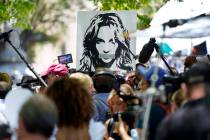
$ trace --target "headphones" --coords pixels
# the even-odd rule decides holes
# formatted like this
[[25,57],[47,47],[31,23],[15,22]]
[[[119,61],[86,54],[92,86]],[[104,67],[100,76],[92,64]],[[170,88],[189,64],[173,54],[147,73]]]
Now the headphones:
[[111,72],[110,71],[106,71],[102,70],[103,71],[96,72],[93,76],[92,78],[94,79],[100,76],[106,76],[110,77],[114,79],[117,79],[115,75]]
[[[105,87],[107,86],[109,88],[119,89],[120,83],[119,85],[118,79],[112,72],[108,71],[106,71],[102,70],[102,71],[97,72],[93,75],[92,80],[93,78],[94,87],[104,86]],[[103,79],[104,81],[104,82],[102,81]],[[100,82],[99,80],[100,78]]]

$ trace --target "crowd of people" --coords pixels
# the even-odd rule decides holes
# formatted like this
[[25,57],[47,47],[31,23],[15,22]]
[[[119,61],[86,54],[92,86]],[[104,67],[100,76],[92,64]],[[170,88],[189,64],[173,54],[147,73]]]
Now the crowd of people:
[[[188,56],[185,60],[183,73],[176,73],[172,75],[166,70],[157,65],[137,63],[135,71],[130,71],[125,75],[119,75],[107,68],[100,67],[93,73],[86,73],[79,71],[72,71],[66,65],[60,64],[53,64],[45,71],[39,74],[47,84],[47,88],[32,78],[27,76],[23,77],[22,83],[18,85],[22,88],[26,88],[34,93],[22,106],[19,111],[17,125],[14,131],[4,113],[7,108],[5,105],[5,98],[11,90],[15,90],[10,76],[6,73],[0,73],[0,140],[8,140],[12,139],[23,140],[45,140],[49,139],[66,140],[137,140],[141,138],[145,118],[144,117],[145,109],[148,97],[154,95],[149,95],[148,89],[152,87],[156,89],[157,95],[155,94],[152,102],[149,116],[148,129],[146,135],[148,140],[208,140],[210,137],[210,103],[209,99],[210,85],[210,67],[209,62],[201,62],[197,60],[195,56]],[[164,86],[164,94],[158,90],[160,86]],[[32,87],[34,80],[37,84],[36,88]],[[161,99],[164,95],[165,100]]]

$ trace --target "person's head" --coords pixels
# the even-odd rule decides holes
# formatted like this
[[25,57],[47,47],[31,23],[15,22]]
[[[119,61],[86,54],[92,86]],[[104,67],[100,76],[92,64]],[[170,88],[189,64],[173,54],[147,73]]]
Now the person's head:
[[175,91],[172,96],[171,98],[172,106],[172,112],[174,112],[181,107],[185,99],[185,95],[181,89],[180,89],[176,91]]
[[66,76],[69,72],[68,68],[63,64],[51,64],[53,65],[49,66],[47,70],[42,72],[40,75],[41,75],[41,77],[45,80],[48,85],[50,85],[56,80],[61,78],[62,77]]
[[92,78],[93,78],[94,85],[94,89],[95,88],[97,93],[109,93],[114,87],[115,89],[115,85],[117,85],[117,81],[115,75],[110,71],[106,69],[101,69],[101,70],[96,72]]
[[12,87],[12,80],[10,76],[6,73],[1,73],[0,71],[0,99],[4,99],[7,94]]
[[39,137],[43,139],[48,139],[52,135],[58,120],[58,116],[56,107],[52,101],[44,96],[40,95],[34,95],[28,100],[24,103],[19,113],[19,118],[18,122],[17,135],[18,140],[26,140],[31,138],[29,137]]
[[126,83],[132,87],[134,89],[136,89],[141,78],[142,77],[139,77],[135,71],[130,71],[132,72],[127,73],[125,77],[125,79]]
[[[158,87],[163,84],[163,78],[166,73],[167,75],[167,72],[165,70],[158,66],[153,65],[151,66],[143,73],[143,77],[139,83],[139,87],[140,91],[145,91],[150,85],[151,87],[152,82],[155,81],[155,87]],[[155,76],[154,73],[156,72],[157,72]]]
[[[138,105],[138,99],[132,99],[128,97],[132,97],[136,96],[136,94],[128,84],[122,84],[120,87],[119,91],[113,90],[111,92],[109,96],[107,101],[110,108],[110,112],[112,115],[113,120],[115,124],[113,128],[112,128],[113,130],[111,130],[110,131],[108,127],[108,132],[110,137],[118,139],[120,137],[119,134],[118,130],[114,130],[115,129],[118,129],[117,121],[119,124],[119,113],[121,117],[121,118],[125,128],[126,128],[126,133],[129,133],[129,129],[130,130],[134,128],[135,120],[135,115],[137,112],[132,109],[130,109],[134,107],[134,105]],[[115,135],[111,135],[114,134],[115,132]],[[118,137],[115,137],[116,136]]]
[[54,101],[59,111],[59,118],[58,127],[60,128],[65,127],[69,127],[78,128],[85,125],[88,125],[91,118],[93,114],[93,106],[92,99],[90,95],[86,89],[82,85],[81,87],[81,82],[77,79],[73,77],[67,78],[69,77],[66,77],[55,81],[51,86],[49,86],[46,92],[46,95]]
[[150,67],[149,65],[145,63],[146,64],[138,63],[136,65],[136,74],[139,80],[137,87],[137,89],[141,92],[145,91],[150,85],[150,83],[145,77],[145,76],[147,72],[150,68]]
[[91,71],[91,67],[106,67],[111,68],[111,67],[116,60],[116,67],[122,69],[126,70],[130,70],[133,68],[130,66],[132,62],[132,53],[130,50],[130,40],[127,29],[125,27],[122,22],[122,21],[118,15],[119,14],[113,13],[103,13],[105,14],[100,14],[96,15],[91,19],[91,23],[87,29],[84,36],[83,44],[84,48],[82,60],[81,58],[80,63],[82,65],[81,70],[87,70]]
[[8,124],[0,124],[0,140],[11,140],[12,135],[12,131]]
[[184,67],[184,71],[187,71],[194,63],[198,63],[197,62],[196,56],[191,55],[193,56],[188,56],[185,58]]
[[81,83],[81,86],[85,86],[84,87],[88,92],[90,95],[94,93],[95,91],[92,78],[89,76],[89,75],[78,72],[76,73],[74,73],[70,75],[70,77],[78,79]]
[[136,96],[136,94],[131,87],[127,84],[122,84],[120,87],[119,91],[113,90],[111,91],[107,101],[110,107],[110,109],[111,113],[124,112],[127,110],[128,105],[138,104],[138,100],[134,99],[128,100],[126,100],[119,96],[119,95],[128,96]]
[[184,73],[184,78],[183,76],[184,81],[185,82],[181,84],[181,87],[183,91],[186,95],[186,98],[189,100],[194,100],[205,97],[208,92],[209,92],[210,78],[210,73],[209,75],[210,69],[210,65],[205,63],[197,63],[193,65],[192,65],[190,69]]
[[145,91],[150,87],[151,84],[152,83],[147,80],[143,78],[142,78],[138,85],[138,88],[140,92],[144,92]]

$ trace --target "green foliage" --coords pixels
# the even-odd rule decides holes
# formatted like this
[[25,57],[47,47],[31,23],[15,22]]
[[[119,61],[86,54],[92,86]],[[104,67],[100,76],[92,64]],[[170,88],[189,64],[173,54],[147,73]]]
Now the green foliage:
[[29,17],[31,14],[35,9],[36,5],[36,1],[32,0],[1,0],[0,3],[0,24],[8,22],[13,26],[11,27],[18,27],[23,29],[28,28],[32,27],[31,26],[30,22]]
[[96,5],[102,10],[123,10],[136,9],[140,8],[141,5],[140,2],[141,4],[140,0],[93,0],[95,5]]
[[143,29],[149,26],[150,21],[151,21],[154,14],[162,5],[168,1],[169,0],[92,0],[96,6],[98,6],[100,10],[137,10],[137,16],[138,20],[137,25],[138,29]]
[[56,42],[62,37],[61,34],[65,29],[68,23],[70,23],[66,21],[69,19],[67,11],[64,10],[70,10],[70,5],[73,1],[65,0],[0,0],[0,25],[5,24],[10,25],[11,29],[16,27],[22,29],[21,36],[21,45],[26,52],[28,53],[29,57],[29,58],[33,58],[34,51],[33,47],[34,47],[36,43],[43,43],[50,42],[54,43]]
[[149,16],[143,15],[137,15],[138,20],[137,21],[137,28],[139,29],[143,29],[149,27],[149,26],[151,19]]
[[29,61],[32,62],[35,54],[34,49],[34,45],[35,47],[37,43],[40,45],[45,43],[50,42],[54,44],[58,42],[59,42],[66,30],[68,22],[66,21],[71,17],[67,14],[71,12],[65,12],[70,9],[70,1],[68,0],[37,0],[36,3],[36,7],[35,9],[28,18],[31,24],[31,30],[24,30],[21,34],[22,46],[27,53],[30,59]]
[[[69,5],[68,0],[56,0],[52,1],[46,0],[37,0],[37,5],[36,9],[32,14],[31,18],[30,19],[33,29],[34,30],[47,33],[50,29],[51,31],[53,27],[60,26],[57,28],[64,28],[66,23],[62,20],[69,16],[65,14],[64,11],[70,8],[70,3]],[[51,34],[53,33],[48,33]],[[57,32],[56,33],[57,35]]]

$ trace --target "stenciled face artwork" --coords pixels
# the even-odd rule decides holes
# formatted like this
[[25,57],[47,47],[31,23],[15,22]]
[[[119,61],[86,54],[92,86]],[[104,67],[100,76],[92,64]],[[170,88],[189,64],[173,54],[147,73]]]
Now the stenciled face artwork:
[[96,48],[99,54],[99,58],[105,63],[109,63],[110,62],[114,59],[115,59],[115,54],[118,47],[118,43],[116,42],[115,35],[115,27],[113,26],[103,26],[99,29],[98,34],[98,35],[96,39]]
[[117,71],[122,70],[131,71],[133,66],[133,61],[135,56],[132,52],[130,48],[130,38],[128,32],[121,19],[117,13],[99,13],[94,16],[90,21],[90,25],[88,27],[85,31],[83,39],[83,48],[82,55],[81,55],[81,51],[78,51],[81,56],[81,59],[79,61],[79,70],[82,71],[94,71],[96,68],[103,67],[109,68]]

